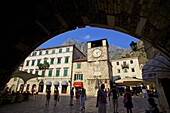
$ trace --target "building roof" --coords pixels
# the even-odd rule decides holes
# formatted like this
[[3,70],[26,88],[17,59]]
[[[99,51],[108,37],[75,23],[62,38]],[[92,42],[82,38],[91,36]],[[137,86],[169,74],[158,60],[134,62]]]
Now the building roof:
[[79,58],[74,60],[73,62],[78,62],[87,61],[87,57],[83,58]]
[[65,45],[55,46],[44,48],[37,49],[34,51],[44,50],[56,48],[67,47],[72,46],[76,46],[73,44],[69,44],[71,45]]

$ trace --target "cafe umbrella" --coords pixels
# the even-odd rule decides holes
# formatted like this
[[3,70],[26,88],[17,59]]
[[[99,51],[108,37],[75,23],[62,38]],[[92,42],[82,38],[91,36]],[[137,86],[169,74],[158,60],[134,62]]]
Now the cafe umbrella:
[[118,80],[115,81],[116,84],[123,85],[136,85],[144,83],[143,82],[143,80],[138,78],[132,77],[125,77],[127,78],[122,78]]

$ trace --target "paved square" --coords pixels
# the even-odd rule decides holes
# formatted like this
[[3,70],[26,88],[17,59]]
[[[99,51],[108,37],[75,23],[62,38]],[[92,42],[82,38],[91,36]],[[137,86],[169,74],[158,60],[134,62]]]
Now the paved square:
[[[76,105],[76,101],[74,98],[73,103],[75,105],[71,106],[69,105],[70,99],[70,97],[65,95],[60,96],[60,100],[55,107],[54,104],[54,99],[53,95],[51,96],[50,105],[48,106],[45,105],[46,100],[46,96],[44,95],[39,94],[35,99],[35,97],[31,97],[29,101],[4,105],[1,105],[0,108],[0,113],[97,113],[97,108],[95,107],[96,103],[96,97],[90,96],[87,97],[86,103],[86,107],[85,111],[81,111],[80,105]],[[147,98],[137,97],[133,97],[133,103],[134,107],[133,109],[133,113],[145,113],[145,111],[148,107],[148,105]],[[119,98],[119,107],[118,109],[119,113],[126,113],[126,110],[124,106],[123,105],[123,98],[121,95]],[[112,102],[107,100],[107,113],[113,113]]]

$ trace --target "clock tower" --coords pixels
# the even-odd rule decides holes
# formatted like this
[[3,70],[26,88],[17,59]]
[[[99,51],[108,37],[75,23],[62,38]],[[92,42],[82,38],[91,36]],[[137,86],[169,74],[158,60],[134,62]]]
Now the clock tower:
[[87,48],[88,46],[87,50],[87,54],[88,60],[90,63],[90,61],[103,60],[109,60],[108,49],[109,46],[108,45],[107,39],[103,39],[99,40],[91,41],[87,42]]
[[92,92],[95,96],[97,93],[96,93],[101,84],[105,84],[105,89],[110,88],[110,83],[112,71],[111,72],[112,68],[111,70],[112,67],[111,64],[109,60],[109,54],[108,49],[109,45],[108,44],[107,39],[99,39],[101,40],[96,40],[87,42],[87,65],[88,71],[87,78],[89,86],[88,87],[91,94]]

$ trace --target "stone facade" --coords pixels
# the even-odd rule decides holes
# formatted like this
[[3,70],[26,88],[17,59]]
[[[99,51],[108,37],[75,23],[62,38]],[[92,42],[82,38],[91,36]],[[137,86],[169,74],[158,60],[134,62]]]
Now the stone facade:
[[[54,92],[56,85],[58,88],[60,93],[63,94],[69,94],[70,92],[71,82],[72,76],[72,62],[74,59],[81,58],[85,57],[85,55],[73,45],[68,45],[66,46],[60,46],[48,48],[38,49],[34,51],[24,60],[23,67],[20,67],[20,70],[25,71],[32,74],[35,74],[43,76],[44,77],[33,78],[29,80],[25,83],[24,82],[22,79],[16,78],[17,79],[14,83],[13,77],[8,83],[8,86],[11,87],[12,85],[15,86],[14,91],[18,91],[21,90],[19,86],[24,85],[23,91],[28,90],[31,92],[34,88],[36,92],[45,93],[48,86],[49,88],[49,85],[51,90],[53,94],[53,90]],[[38,66],[39,63],[43,63],[44,62],[44,58],[46,58],[47,62],[49,62],[50,66],[49,69],[44,70],[40,70]],[[55,84],[57,83],[58,85]]]

